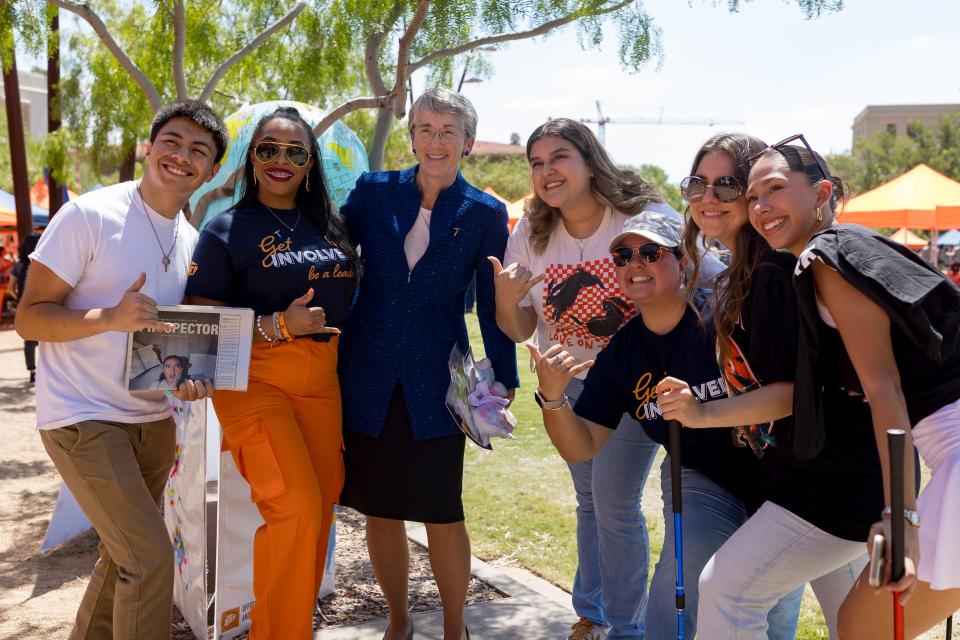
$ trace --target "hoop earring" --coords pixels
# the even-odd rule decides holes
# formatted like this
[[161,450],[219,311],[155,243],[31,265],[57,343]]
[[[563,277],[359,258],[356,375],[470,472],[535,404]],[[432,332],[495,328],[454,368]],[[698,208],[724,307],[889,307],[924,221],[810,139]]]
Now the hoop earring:
[[305,185],[305,189],[308,193],[310,191],[309,172],[306,177]]
[[823,215],[821,207],[817,207],[816,212],[816,220],[821,223],[823,219]]

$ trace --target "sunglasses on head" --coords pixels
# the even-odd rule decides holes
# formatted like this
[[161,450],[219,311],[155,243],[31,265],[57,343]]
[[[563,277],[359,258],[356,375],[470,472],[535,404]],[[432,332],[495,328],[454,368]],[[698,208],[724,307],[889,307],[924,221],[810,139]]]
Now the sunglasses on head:
[[662,246],[656,243],[650,242],[635,247],[629,246],[621,246],[615,249],[611,253],[611,257],[614,265],[621,268],[628,266],[633,259],[635,255],[644,263],[649,264],[654,264],[660,261],[663,256],[667,254],[677,254],[676,249]]
[[769,150],[778,150],[783,147],[796,140],[799,140],[816,163],[824,180],[831,180],[831,176],[827,168],[822,160],[813,150],[806,140],[803,134],[799,133],[778,142],[751,156],[747,160],[748,164],[751,164]]
[[681,181],[680,187],[682,196],[686,202],[691,203],[701,202],[708,188],[712,188],[716,199],[723,203],[729,203],[738,199],[743,192],[743,187],[737,177],[729,176],[718,177],[711,185],[704,179],[698,176],[688,176]]
[[309,162],[311,155],[310,151],[302,145],[298,144],[289,144],[274,142],[260,142],[254,148],[255,159],[262,163],[269,162],[277,158],[282,151],[290,163],[297,167],[303,167]]

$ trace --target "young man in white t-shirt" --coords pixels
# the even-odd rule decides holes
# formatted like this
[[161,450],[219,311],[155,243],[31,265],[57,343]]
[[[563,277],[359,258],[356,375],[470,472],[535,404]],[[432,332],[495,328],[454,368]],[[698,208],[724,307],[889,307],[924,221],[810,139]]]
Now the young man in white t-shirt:
[[[157,305],[181,303],[197,233],[181,213],[193,191],[216,175],[228,141],[223,121],[207,106],[196,101],[168,105],[155,116],[146,150],[146,165],[142,179],[93,191],[65,204],[51,221],[33,254],[28,284],[16,316],[16,331],[25,339],[41,341],[36,387],[37,424],[45,449],[101,538],[99,559],[82,600],[70,638],[169,639],[174,555],[158,506],[175,452],[175,427],[162,391],[141,397],[129,394],[123,379],[127,333],[150,327],[165,328],[158,320]],[[185,381],[174,394],[183,401],[203,398],[213,391],[208,381]]]

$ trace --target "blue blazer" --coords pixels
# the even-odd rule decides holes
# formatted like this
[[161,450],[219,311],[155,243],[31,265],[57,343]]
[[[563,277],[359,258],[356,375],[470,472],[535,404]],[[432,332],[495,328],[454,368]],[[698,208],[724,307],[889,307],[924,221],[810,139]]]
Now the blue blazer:
[[486,355],[492,360],[497,380],[511,388],[519,386],[515,345],[496,325],[493,274],[487,255],[502,259],[508,237],[506,208],[501,202],[467,183],[459,172],[454,184],[439,194],[431,213],[429,246],[412,271],[408,269],[403,242],[418,216],[422,193],[414,182],[417,169],[363,173],[341,211],[354,240],[360,245],[363,270],[350,321],[340,340],[339,367],[344,413],[344,427],[375,437],[380,435],[395,383],[400,380],[415,441],[461,433],[446,408],[444,399],[449,383],[448,357],[455,342],[463,353],[469,345],[464,316],[465,290],[476,273],[477,311]]

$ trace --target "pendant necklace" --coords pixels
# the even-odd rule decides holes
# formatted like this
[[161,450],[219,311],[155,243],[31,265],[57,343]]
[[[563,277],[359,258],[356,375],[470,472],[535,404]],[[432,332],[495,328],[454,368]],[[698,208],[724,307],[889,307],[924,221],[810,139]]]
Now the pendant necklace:
[[173,252],[175,248],[179,230],[179,211],[174,220],[175,226],[173,240],[169,251],[164,251],[163,246],[160,240],[156,228],[153,224],[147,209],[150,208],[143,198],[139,180],[137,183],[137,191],[142,203],[144,207],[144,214],[152,230],[159,248],[163,256],[161,261],[165,272],[167,272],[171,261],[170,256]]
[[[265,204],[261,202],[261,203],[273,216],[279,223],[291,233],[292,233],[299,223],[301,219],[301,212],[298,206],[298,212],[296,220],[292,226],[287,224],[272,208]],[[279,230],[275,233],[279,238]]]

